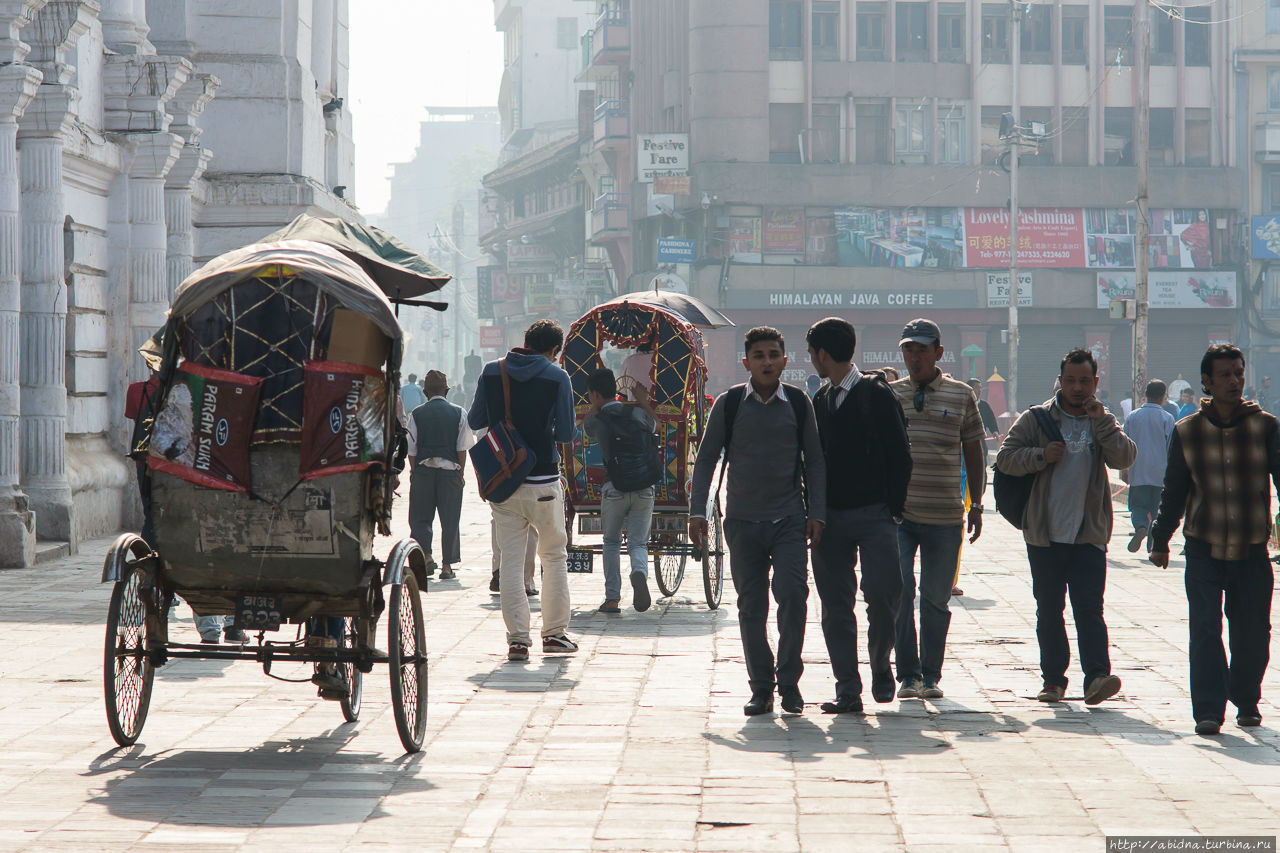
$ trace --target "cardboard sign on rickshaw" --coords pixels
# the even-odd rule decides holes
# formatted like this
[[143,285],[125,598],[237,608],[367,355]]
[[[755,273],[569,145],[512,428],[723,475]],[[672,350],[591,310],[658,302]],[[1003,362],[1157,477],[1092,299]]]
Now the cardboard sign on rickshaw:
[[148,461],[150,467],[206,487],[241,492],[250,491],[249,443],[259,402],[261,379],[230,371],[184,362],[175,372],[175,377],[154,425]]
[[385,381],[380,370],[359,364],[328,361],[307,361],[304,366],[304,409],[299,474],[305,480],[350,471],[364,470],[382,455],[386,398]]

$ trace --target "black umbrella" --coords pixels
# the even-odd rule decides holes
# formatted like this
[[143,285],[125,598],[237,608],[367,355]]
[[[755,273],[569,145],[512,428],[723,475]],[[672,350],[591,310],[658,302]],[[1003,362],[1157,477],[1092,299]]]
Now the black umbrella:
[[641,291],[622,295],[606,302],[599,307],[629,303],[661,308],[681,318],[695,327],[712,329],[736,325],[727,316],[698,299],[688,295],[671,291]]

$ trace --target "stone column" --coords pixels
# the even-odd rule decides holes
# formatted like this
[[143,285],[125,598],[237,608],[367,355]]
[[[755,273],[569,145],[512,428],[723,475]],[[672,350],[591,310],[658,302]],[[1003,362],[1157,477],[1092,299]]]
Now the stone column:
[[148,39],[149,28],[146,23],[145,0],[101,0],[100,18],[104,44],[108,48],[118,54],[154,54],[155,50]]
[[184,139],[185,143],[165,180],[165,219],[167,227],[167,275],[170,300],[179,285],[193,270],[194,239],[191,206],[192,188],[203,174],[213,153],[199,145],[201,131],[196,122],[213,96],[220,83],[217,77],[206,74],[194,74],[180,89],[169,105],[173,118],[170,129]]
[[[141,345],[164,323],[170,294],[167,267],[167,233],[165,217],[165,179],[183,144],[181,137],[168,132],[131,135],[135,150],[129,171],[130,243],[129,269],[130,287],[129,314],[131,352]],[[144,363],[137,358],[130,360],[129,373],[132,380],[145,379],[147,371]]]
[[30,48],[19,39],[19,32],[45,0],[0,3],[0,121],[0,568],[31,566],[35,557],[35,517],[29,508],[27,496],[20,490],[21,466],[20,423],[21,401],[20,375],[21,355],[20,317],[21,301],[19,235],[19,179],[16,149],[17,121],[33,99],[43,75],[37,68],[22,63]]

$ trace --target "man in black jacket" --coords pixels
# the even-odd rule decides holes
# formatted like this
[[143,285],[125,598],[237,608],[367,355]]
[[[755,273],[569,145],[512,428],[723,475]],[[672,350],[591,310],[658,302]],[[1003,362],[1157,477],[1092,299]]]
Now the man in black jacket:
[[835,700],[820,706],[827,714],[863,711],[857,656],[857,625],[854,607],[858,583],[855,570],[859,554],[863,561],[862,591],[867,610],[869,659],[872,673],[872,694],[877,702],[885,703],[893,700],[896,686],[890,663],[902,587],[896,527],[905,503],[912,465],[904,417],[895,395],[879,372],[863,373],[851,362],[857,338],[852,324],[832,316],[816,323],[806,334],[810,358],[820,376],[830,381],[815,394],[814,408],[826,463],[828,520],[825,534],[812,551],[814,578],[822,604],[822,626],[837,683]]

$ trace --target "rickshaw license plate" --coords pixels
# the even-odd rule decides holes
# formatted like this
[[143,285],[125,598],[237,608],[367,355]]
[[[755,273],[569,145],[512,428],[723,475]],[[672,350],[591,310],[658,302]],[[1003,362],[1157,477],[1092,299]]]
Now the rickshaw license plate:
[[245,595],[239,597],[234,616],[234,627],[244,630],[265,630],[274,631],[279,629],[281,622],[282,600],[279,596]]
[[570,548],[567,557],[567,571],[570,573],[592,573],[594,554],[591,550]]

